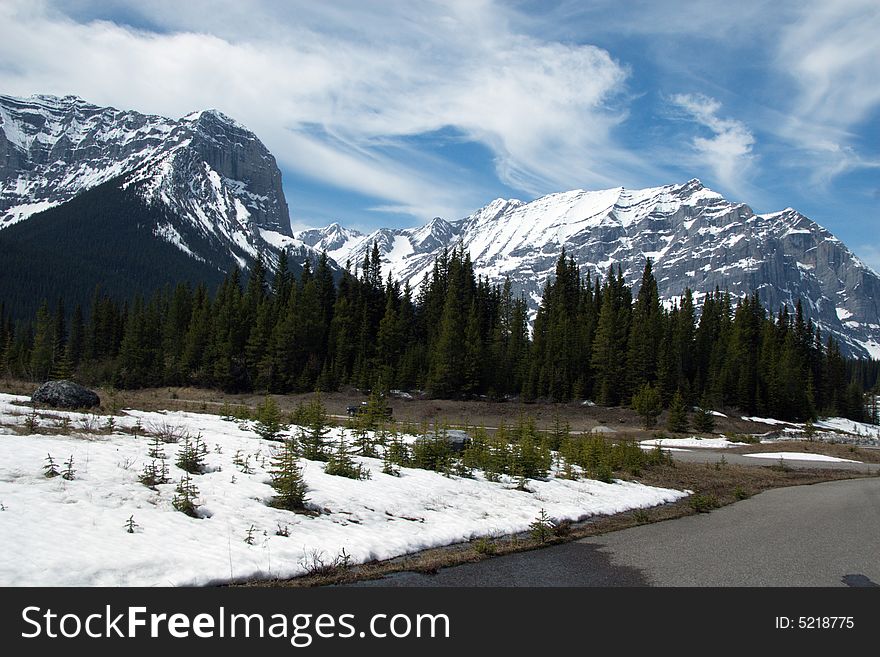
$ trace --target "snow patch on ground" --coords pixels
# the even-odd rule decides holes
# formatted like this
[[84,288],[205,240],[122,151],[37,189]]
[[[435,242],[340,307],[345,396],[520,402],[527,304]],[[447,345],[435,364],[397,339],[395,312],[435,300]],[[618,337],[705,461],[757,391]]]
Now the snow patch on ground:
[[744,456],[752,458],[779,460],[815,461],[832,462],[861,463],[860,461],[851,460],[819,454],[795,452],[769,452],[765,453],[742,454]]
[[744,416],[740,418],[744,421],[767,424],[769,425],[792,426],[803,426],[796,423],[788,422],[775,419],[771,418],[766,418],[751,416],[752,417]]
[[[477,536],[506,534],[525,530],[543,508],[554,519],[577,519],[676,501],[686,493],[621,481],[608,484],[592,480],[572,481],[551,477],[546,481],[528,481],[531,493],[515,490],[515,481],[488,482],[478,472],[475,479],[442,476],[433,472],[403,467],[400,478],[384,474],[380,459],[354,457],[371,472],[372,479],[360,481],[324,474],[324,464],[300,459],[310,503],[323,511],[313,518],[266,506],[275,491],[269,486],[272,450],[279,444],[260,439],[247,426],[202,413],[126,411],[115,418],[116,430],[111,436],[86,431],[106,425],[107,417],[86,413],[47,411],[34,435],[3,434],[0,440],[0,548],[0,586],[162,586],[199,585],[251,578],[290,577],[303,573],[310,555],[317,552],[329,561],[344,548],[354,562],[388,558],[426,548],[467,540]],[[137,480],[148,459],[148,437],[124,433],[139,424],[145,430],[173,427],[202,437],[207,447],[207,473],[192,477],[199,491],[201,519],[191,518],[171,508],[175,485],[183,473],[174,464],[179,445],[165,445],[172,482],[151,491]],[[29,410],[26,398],[0,394],[0,423],[23,427]],[[44,478],[42,468],[48,453],[60,464],[73,456],[76,479]],[[236,454],[248,456],[252,473],[243,473],[235,464]],[[60,427],[65,416],[71,425],[71,435],[53,435],[49,428]],[[132,535],[123,527],[131,515],[139,527]],[[287,526],[289,537],[275,535],[278,528]],[[253,526],[254,545],[244,542]],[[341,429],[334,429],[328,438],[337,439]]]
[[880,425],[874,425],[855,421],[844,418],[824,418],[815,422],[815,427],[840,432],[844,432],[867,437],[880,438]]
[[744,444],[729,441],[725,438],[701,438],[694,436],[686,438],[671,438],[655,439],[640,441],[640,446],[654,447],[659,445],[664,448],[670,447],[691,448],[728,448],[741,446]]

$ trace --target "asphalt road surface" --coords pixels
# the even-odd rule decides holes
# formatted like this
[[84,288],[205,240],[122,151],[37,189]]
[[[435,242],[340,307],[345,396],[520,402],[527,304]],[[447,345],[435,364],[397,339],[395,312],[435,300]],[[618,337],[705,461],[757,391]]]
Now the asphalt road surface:
[[859,479],[771,490],[712,512],[623,530],[566,544],[444,569],[434,576],[403,572],[380,580],[355,584],[365,586],[781,586],[880,586],[880,479]]

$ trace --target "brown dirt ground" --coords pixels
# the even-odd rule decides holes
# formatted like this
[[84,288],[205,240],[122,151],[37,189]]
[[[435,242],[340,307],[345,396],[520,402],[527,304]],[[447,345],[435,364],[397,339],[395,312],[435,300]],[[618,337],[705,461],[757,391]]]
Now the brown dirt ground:
[[[413,399],[390,398],[388,403],[392,408],[395,422],[418,425],[425,423],[443,422],[455,426],[483,426],[491,431],[502,423],[509,426],[522,416],[533,417],[539,429],[549,430],[557,420],[568,424],[573,433],[587,432],[602,426],[629,437],[641,439],[650,438],[665,425],[665,412],[658,420],[656,430],[644,431],[639,417],[632,409],[585,406],[578,402],[560,404],[548,402],[525,403],[513,401]],[[239,405],[255,408],[265,399],[262,394],[229,394],[218,391],[186,387],[165,387],[137,390],[98,389],[103,409],[111,411],[129,407],[145,410],[181,410],[216,413],[224,404]],[[320,393],[329,414],[342,418],[346,415],[346,406],[368,399],[365,394],[350,388],[343,391]],[[760,433],[774,430],[772,426],[743,421],[732,411],[727,418],[716,418],[716,433]],[[309,394],[273,395],[283,411],[291,411],[301,402],[309,400],[315,395]],[[0,382],[0,391],[30,395],[37,386],[32,383],[9,380]]]

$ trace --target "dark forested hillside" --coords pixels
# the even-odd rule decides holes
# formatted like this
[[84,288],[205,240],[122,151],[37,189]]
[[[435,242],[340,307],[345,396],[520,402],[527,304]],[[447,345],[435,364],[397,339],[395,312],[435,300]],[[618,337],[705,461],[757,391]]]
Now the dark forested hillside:
[[879,367],[870,361],[846,361],[834,339],[823,337],[799,304],[769,314],[755,294],[734,302],[729,294],[716,290],[697,309],[689,289],[670,307],[662,307],[649,261],[635,300],[619,269],[610,268],[604,280],[586,275],[562,252],[553,278],[547,283],[530,337],[525,299],[512,297],[509,284],[494,286],[475,275],[469,256],[461,249],[442,253],[417,293],[382,275],[377,248],[336,282],[326,255],[294,277],[283,255],[273,272],[256,261],[246,282],[234,268],[213,295],[207,285],[166,287],[149,297],[122,304],[109,292],[96,293],[86,304],[64,298],[63,307],[43,302],[30,325],[14,324],[8,315],[16,297],[6,298],[6,311],[0,310],[0,372],[37,380],[73,374],[84,381],[130,388],[164,385],[196,385],[234,392],[255,391],[277,393],[335,389],[341,386],[416,389],[444,398],[481,396],[559,401],[591,399],[602,405],[631,405],[635,398],[656,398],[663,406],[733,406],[747,413],[800,421],[823,413],[863,418],[865,390],[877,387]]
[[[66,203],[33,216],[0,232],[0,294],[10,313],[17,317],[33,317],[41,300],[63,298],[70,309],[79,304],[86,308],[97,285],[114,299],[130,299],[136,294],[151,294],[161,287],[181,281],[203,281],[213,290],[222,280],[224,272],[187,255],[169,242],[156,238],[154,230],[163,223],[166,207],[159,205],[149,205],[130,188],[122,190],[118,181],[111,181],[83,193]],[[235,264],[229,257],[228,270]]]

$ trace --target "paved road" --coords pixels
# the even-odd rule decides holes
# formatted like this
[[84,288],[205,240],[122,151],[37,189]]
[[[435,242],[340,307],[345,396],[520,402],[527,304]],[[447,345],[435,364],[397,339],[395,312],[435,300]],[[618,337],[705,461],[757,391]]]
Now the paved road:
[[378,581],[359,584],[371,586],[610,586],[868,586],[880,584],[880,479],[861,479],[771,490],[744,501],[708,513],[632,528],[567,544],[441,570],[436,576],[402,573]]

